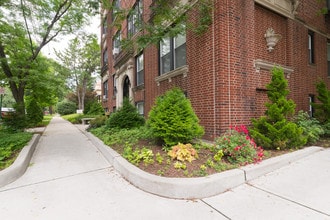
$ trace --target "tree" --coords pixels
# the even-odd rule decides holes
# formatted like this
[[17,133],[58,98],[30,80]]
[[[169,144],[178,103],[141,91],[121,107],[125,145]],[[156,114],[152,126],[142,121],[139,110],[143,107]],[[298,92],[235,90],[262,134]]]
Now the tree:
[[27,84],[34,74],[33,69],[36,69],[37,62],[41,49],[50,42],[56,39],[56,37],[62,34],[68,34],[76,32],[82,25],[86,23],[90,14],[94,13],[93,9],[98,9],[97,1],[89,0],[65,0],[61,1],[53,0],[27,0],[23,1],[15,0],[4,0],[0,2],[0,64],[1,68],[0,75],[0,79],[5,79],[11,90],[16,103],[16,112],[24,117],[25,113],[25,104],[24,100]]
[[315,107],[316,111],[316,116],[319,121],[324,124],[329,123],[330,121],[330,91],[327,87],[324,81],[319,81],[316,85],[317,91],[318,93],[317,98],[319,101],[319,103],[314,103],[313,106]]
[[67,49],[62,52],[56,52],[56,54],[61,61],[64,66],[68,69],[69,73],[68,81],[70,82],[72,88],[76,93],[78,101],[78,109],[84,109],[85,104],[84,102],[86,93],[88,88],[91,88],[93,80],[92,75],[94,73],[98,70],[100,63],[100,48],[98,44],[96,35],[92,35],[80,34],[80,35],[71,40]]
[[271,81],[267,86],[267,93],[269,101],[265,105],[267,109],[264,116],[262,116],[258,119],[252,119],[253,126],[250,130],[251,135],[258,145],[266,149],[284,149],[288,148],[299,147],[305,144],[307,140],[302,134],[303,133],[303,129],[299,127],[294,123],[290,121],[295,111],[295,104],[292,100],[288,100],[287,96],[289,93],[287,80],[285,80],[283,70],[275,67],[272,71],[272,77]]
[[164,37],[173,37],[184,33],[188,30],[190,30],[197,34],[204,34],[212,22],[212,12],[214,0],[181,1],[173,0],[154,0],[151,6],[150,14],[143,13],[144,17],[149,17],[151,18],[144,21],[139,11],[134,8],[127,9],[119,8],[114,4],[109,3],[109,1],[102,1],[103,8],[113,11],[113,17],[117,18],[110,24],[119,29],[123,29],[122,26],[126,26],[128,23],[123,22],[126,18],[132,16],[134,21],[134,28],[139,30],[140,34],[133,38],[121,39],[121,46],[125,49],[135,49],[140,50],[151,44],[157,45]]

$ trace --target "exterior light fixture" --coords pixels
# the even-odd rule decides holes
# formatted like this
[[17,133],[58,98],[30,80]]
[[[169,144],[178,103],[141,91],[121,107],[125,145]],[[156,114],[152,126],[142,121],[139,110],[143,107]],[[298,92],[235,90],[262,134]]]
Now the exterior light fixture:
[[272,51],[278,42],[282,37],[280,34],[276,34],[274,30],[272,29],[274,28],[268,28],[265,35],[264,36],[266,40],[267,44],[267,49],[270,53]]

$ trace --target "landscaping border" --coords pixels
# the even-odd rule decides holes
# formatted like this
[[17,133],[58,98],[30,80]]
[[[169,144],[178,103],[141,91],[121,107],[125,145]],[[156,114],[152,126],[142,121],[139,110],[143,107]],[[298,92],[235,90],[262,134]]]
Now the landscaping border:
[[28,167],[33,154],[37,144],[40,138],[40,134],[34,134],[28,144],[24,147],[22,149],[18,156],[12,165],[5,169],[1,171],[0,172],[0,187],[2,187],[14,181],[23,175]]
[[118,172],[133,185],[140,189],[153,194],[169,198],[180,199],[200,199],[213,196],[219,194],[237,186],[287,165],[302,158],[310,155],[324,149],[324,148],[315,146],[309,147],[290,153],[265,160],[257,164],[253,164],[242,167],[203,177],[189,178],[172,178],[157,176],[146,172],[133,165],[123,158],[115,151],[105,144],[99,139],[89,132],[83,131],[85,134],[104,156],[113,167]]

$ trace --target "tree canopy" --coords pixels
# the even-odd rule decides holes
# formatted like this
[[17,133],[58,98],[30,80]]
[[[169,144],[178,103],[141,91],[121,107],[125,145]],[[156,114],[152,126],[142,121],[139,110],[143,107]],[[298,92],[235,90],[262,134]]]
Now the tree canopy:
[[83,33],[70,41],[67,49],[62,52],[56,52],[57,57],[58,57],[62,64],[68,71],[68,77],[69,87],[76,92],[78,100],[78,109],[84,109],[84,102],[86,93],[88,89],[92,89],[93,84],[95,80],[92,75],[98,71],[100,64],[100,48],[98,44],[97,37],[96,35],[90,35]]
[[[40,77],[50,77],[50,75],[41,76],[40,73],[46,71],[45,58],[40,56],[41,49],[50,42],[55,40],[60,35],[65,35],[74,33],[87,23],[89,16],[93,14],[98,8],[98,2],[91,0],[64,0],[60,1],[56,0],[1,0],[0,6],[0,80],[4,80],[10,89],[16,102],[16,111],[24,116],[25,112],[25,104],[24,100],[25,94],[28,88],[32,88],[37,96],[43,95],[36,92],[36,88],[49,89],[48,85],[38,84]],[[47,79],[49,83],[52,80]]]

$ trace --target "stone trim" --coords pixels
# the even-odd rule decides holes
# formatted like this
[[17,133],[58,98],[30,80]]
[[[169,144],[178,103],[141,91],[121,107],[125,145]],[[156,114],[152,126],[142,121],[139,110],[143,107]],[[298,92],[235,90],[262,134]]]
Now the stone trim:
[[183,77],[187,77],[188,71],[188,65],[185,65],[167,73],[161,75],[157,77],[156,78],[155,80],[157,84],[158,87],[162,81],[168,80],[168,82],[171,82],[173,77],[180,76],[178,75],[183,75]]
[[275,66],[278,66],[282,68],[283,68],[285,74],[287,78],[290,78],[290,74],[295,70],[291,67],[282,65],[275,63],[274,63],[260,59],[256,59],[254,62],[254,68],[255,68],[257,73],[261,72],[260,71],[260,69],[267,70],[271,71],[270,70]]
[[295,14],[297,13],[297,9],[299,5],[299,1],[297,0],[255,0],[255,2],[272,10],[280,14],[290,18],[294,18]]

